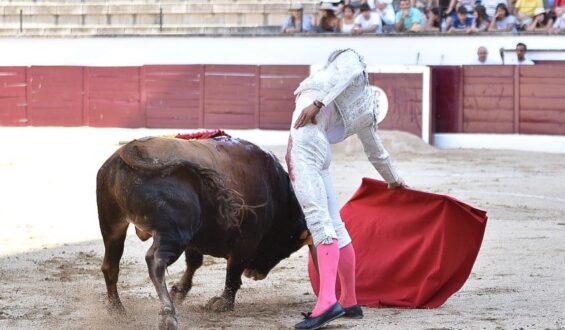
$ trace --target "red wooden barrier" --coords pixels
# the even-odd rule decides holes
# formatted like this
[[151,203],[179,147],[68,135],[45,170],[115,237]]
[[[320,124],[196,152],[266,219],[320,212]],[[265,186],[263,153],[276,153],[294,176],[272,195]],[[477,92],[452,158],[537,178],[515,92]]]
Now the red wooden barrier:
[[88,88],[86,91],[87,107],[86,109],[87,117],[86,125],[98,127],[145,127],[145,116],[142,111],[141,102],[141,90],[140,67],[123,67],[109,68],[91,67],[86,69],[86,77]]
[[375,73],[370,73],[369,76],[371,83],[383,89],[387,94],[389,101],[389,107],[387,115],[383,121],[379,124],[379,128],[400,130],[414,134],[422,137],[422,75],[417,73],[411,74]]
[[27,89],[28,113],[29,125],[36,126],[81,126],[83,123],[82,113],[83,105],[83,67],[55,67],[51,66],[47,67],[32,66],[28,70]]
[[27,77],[26,79],[27,69],[24,67],[0,67],[0,125],[11,126],[24,126],[28,124],[27,107]]
[[203,127],[204,108],[204,98],[203,94],[204,82],[204,65],[183,65],[161,66],[154,65],[142,67],[142,87],[141,94],[146,120],[146,127],[171,128]]
[[435,126],[434,132],[450,133],[462,132],[463,128],[462,102],[461,98],[462,68],[458,66],[438,66],[431,69],[431,98],[433,118],[433,122]]
[[205,65],[204,102],[204,127],[232,128],[253,128],[258,127],[259,89],[259,67],[250,65]]
[[299,83],[309,75],[309,66],[292,66],[266,65],[260,67],[260,122],[259,127],[263,129],[288,129],[294,109],[294,105],[295,98],[293,93]]

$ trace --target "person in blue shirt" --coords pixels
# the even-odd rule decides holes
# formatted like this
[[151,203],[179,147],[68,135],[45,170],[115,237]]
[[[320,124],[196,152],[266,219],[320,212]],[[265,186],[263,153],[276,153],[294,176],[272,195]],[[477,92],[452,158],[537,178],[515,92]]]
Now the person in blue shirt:
[[290,10],[290,15],[286,17],[284,21],[281,26],[281,32],[284,33],[309,32],[313,31],[312,17],[308,15],[303,14],[303,4],[291,4]]
[[396,14],[396,21],[395,28],[397,32],[421,32],[424,28],[424,17],[421,11],[415,8],[411,7],[409,0],[400,0],[399,4],[400,10]]
[[473,22],[473,16],[468,15],[468,12],[465,6],[460,6],[457,10],[457,14],[454,19],[448,18],[451,22],[448,32],[452,33],[453,32],[465,32],[472,26]]

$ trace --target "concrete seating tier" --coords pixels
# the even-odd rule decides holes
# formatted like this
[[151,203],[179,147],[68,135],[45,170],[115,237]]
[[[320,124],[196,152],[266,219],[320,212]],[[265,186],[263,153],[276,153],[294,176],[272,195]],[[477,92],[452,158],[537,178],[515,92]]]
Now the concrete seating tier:
[[[0,9],[0,36],[52,36],[117,35],[126,34],[130,35],[228,33],[243,33],[252,31],[269,33],[274,31],[288,14],[290,1],[280,0],[249,0],[239,1],[217,0],[176,1],[168,0],[159,1],[143,0],[120,1],[92,0],[85,2],[78,0],[58,0],[46,2],[35,2],[30,0],[4,1]],[[305,5],[305,12],[310,13],[315,11],[316,1],[306,0]]]

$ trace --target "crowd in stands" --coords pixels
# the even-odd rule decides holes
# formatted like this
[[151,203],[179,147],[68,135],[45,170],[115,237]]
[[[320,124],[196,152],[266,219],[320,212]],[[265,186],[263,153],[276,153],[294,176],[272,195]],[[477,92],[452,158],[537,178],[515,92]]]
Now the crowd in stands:
[[320,33],[368,34],[393,33],[414,33],[425,32],[460,33],[465,34],[486,32],[516,32],[523,31],[543,33],[565,33],[565,0],[373,0],[323,0],[319,3],[317,15],[306,15],[302,3],[292,3],[289,10],[289,15],[282,24],[280,32],[287,33],[307,32]]

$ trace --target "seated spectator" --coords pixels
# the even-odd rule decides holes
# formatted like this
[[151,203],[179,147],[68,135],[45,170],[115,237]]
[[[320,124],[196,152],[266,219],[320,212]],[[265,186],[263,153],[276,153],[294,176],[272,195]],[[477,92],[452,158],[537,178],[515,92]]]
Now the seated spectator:
[[488,58],[488,51],[486,47],[482,46],[478,48],[477,53],[477,58],[469,64],[476,65],[491,65],[498,64]]
[[376,33],[382,33],[382,22],[379,15],[371,10],[370,6],[366,2],[360,6],[360,14],[356,17],[354,26],[352,32],[353,34]]
[[339,32],[340,27],[340,23],[338,18],[335,14],[335,10],[334,6],[330,3],[326,2],[322,2],[320,6],[320,17],[317,25],[315,30],[319,33],[335,32]]
[[517,0],[514,9],[514,14],[516,18],[516,23],[518,27],[518,30],[524,30],[532,21],[535,12],[537,8],[544,8],[543,0]]
[[282,24],[281,28],[281,32],[284,33],[309,32],[311,32],[313,28],[312,21],[312,17],[308,15],[303,15],[303,4],[294,3],[289,7],[290,15],[286,18]]
[[473,22],[473,17],[468,15],[468,12],[465,6],[460,6],[457,10],[457,14],[454,20],[450,16],[448,19],[448,24],[449,28],[448,31],[449,33],[462,32],[467,32],[467,29],[471,27]]
[[[431,2],[436,2],[438,1],[436,0],[410,0],[411,7],[413,7],[419,10],[425,15],[429,14],[429,12],[432,8],[433,3]],[[436,5],[435,5],[437,8],[437,2]]]
[[347,5],[351,7],[355,12],[359,11],[362,4],[367,4],[367,0],[345,0],[345,5]]
[[560,11],[559,17],[558,15],[553,26],[550,30],[549,32],[552,33],[560,33],[565,32],[565,10]]
[[501,3],[507,6],[508,8],[508,5],[507,0],[481,0],[480,3],[484,6],[486,10],[486,13],[490,19],[494,17],[496,13],[496,9],[497,5]]
[[429,11],[427,21],[426,19],[426,24],[425,31],[430,32],[441,32],[441,20],[440,11],[439,7],[434,7]]
[[420,10],[417,9],[410,6],[409,0],[400,0],[399,4],[400,10],[396,14],[396,23],[395,27],[396,31],[401,32],[419,32],[423,30],[424,24],[424,17]]
[[391,30],[394,28],[395,20],[395,13],[393,5],[393,0],[374,0],[375,8],[375,12],[379,14],[383,23],[383,27],[387,26],[390,27],[386,30]]
[[343,33],[352,33],[353,28],[355,24],[355,18],[353,9],[350,6],[346,5],[342,8],[343,13],[343,17],[340,21],[340,31]]
[[533,65],[534,63],[533,61],[527,58],[526,59],[527,46],[523,43],[518,43],[516,46],[516,58],[513,59],[506,64],[515,65]]
[[549,32],[553,25],[553,20],[550,14],[546,12],[544,8],[537,8],[535,12],[531,23],[526,27],[526,31],[535,32]]
[[473,21],[471,25],[472,26],[467,29],[467,33],[474,33],[483,32],[487,30],[489,26],[490,22],[490,20],[487,14],[486,13],[486,8],[482,5],[476,5],[474,9],[473,17],[474,15]]
[[502,3],[497,5],[496,10],[495,16],[492,18],[489,26],[488,31],[495,32],[506,32],[513,31],[515,26],[516,21],[515,16],[511,15],[506,5]]
[[473,11],[474,5],[475,0],[450,0],[450,4],[445,13],[453,19],[457,16],[457,11],[460,7],[464,6],[469,14]]

